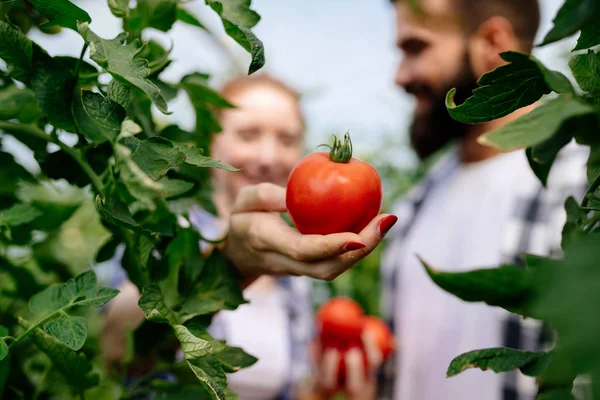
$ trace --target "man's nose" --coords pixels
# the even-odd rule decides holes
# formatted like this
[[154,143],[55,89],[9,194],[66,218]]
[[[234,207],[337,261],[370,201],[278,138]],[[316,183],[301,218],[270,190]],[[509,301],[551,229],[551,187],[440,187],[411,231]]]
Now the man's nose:
[[411,84],[414,80],[414,75],[411,66],[406,60],[402,60],[399,64],[396,71],[395,78],[395,82],[399,87],[405,88]]

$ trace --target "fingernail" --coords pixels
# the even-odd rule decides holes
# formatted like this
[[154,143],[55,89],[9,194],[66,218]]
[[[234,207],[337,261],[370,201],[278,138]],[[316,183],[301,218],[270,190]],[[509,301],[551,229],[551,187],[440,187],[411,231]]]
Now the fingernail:
[[381,236],[383,236],[395,225],[398,220],[398,217],[394,215],[390,215],[381,221],[379,225],[379,229]]
[[343,248],[343,251],[346,252],[358,250],[365,248],[366,246],[365,244],[358,242],[350,242],[346,244],[345,244]]

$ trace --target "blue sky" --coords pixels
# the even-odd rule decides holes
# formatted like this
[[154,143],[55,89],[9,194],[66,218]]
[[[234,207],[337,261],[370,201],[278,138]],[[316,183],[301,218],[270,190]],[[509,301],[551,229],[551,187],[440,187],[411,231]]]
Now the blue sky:
[[[373,148],[385,135],[393,135],[400,139],[405,139],[412,109],[412,101],[393,84],[393,75],[399,56],[394,46],[393,10],[387,0],[253,0],[253,7],[263,18],[254,31],[265,44],[267,63],[265,70],[285,80],[306,95],[303,104],[308,123],[307,146],[311,148],[329,139],[329,134],[351,130],[356,150]],[[177,79],[187,72],[200,71],[214,74],[216,84],[223,78],[222,72],[229,62],[204,33],[196,28],[177,23],[171,33],[149,32],[147,38],[154,37],[168,47],[172,39],[175,44],[172,55],[175,61],[165,74],[166,79]],[[119,21],[111,15],[104,0],[78,0],[78,4],[90,12],[93,21],[91,26],[101,37],[114,37],[120,30]],[[54,55],[79,55],[82,39],[74,32],[65,29],[61,34],[50,37],[34,31],[29,35]],[[185,4],[187,8],[213,29],[234,55],[247,65],[249,57],[237,44],[224,35],[219,19],[201,0],[193,0]],[[182,95],[171,107],[174,112],[170,118],[187,128],[193,127],[193,112]],[[564,61],[558,59],[556,46],[550,46],[534,53],[551,67],[565,71]],[[543,0],[543,25],[540,35],[548,31],[551,20],[562,0]],[[409,153],[400,149],[391,161],[401,165],[414,161]]]

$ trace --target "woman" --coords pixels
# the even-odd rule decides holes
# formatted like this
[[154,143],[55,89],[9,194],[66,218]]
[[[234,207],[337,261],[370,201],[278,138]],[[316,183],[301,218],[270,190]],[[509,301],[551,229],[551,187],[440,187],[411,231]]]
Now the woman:
[[[237,197],[242,188],[266,182],[285,188],[290,172],[303,154],[303,138],[304,124],[298,96],[292,89],[276,79],[264,75],[240,77],[228,82],[221,91],[221,95],[237,108],[220,110],[217,115],[223,130],[214,136],[210,148],[211,156],[243,170],[235,173],[217,169],[212,169],[214,186],[213,199],[218,212],[218,218],[197,206],[189,211],[190,223],[208,239],[221,237],[226,229]],[[311,336],[312,316],[310,312],[309,285],[306,277],[276,277],[263,275],[246,288],[244,295],[250,302],[233,311],[223,311],[215,316],[209,330],[216,339],[226,340],[230,345],[239,347],[258,358],[258,363],[228,376],[228,384],[238,394],[241,400],[292,398],[293,383],[308,375],[308,342]],[[125,323],[135,326],[145,318],[137,306],[139,295],[136,287],[128,282],[116,282],[112,283],[121,289],[120,299],[108,305],[107,320],[103,333],[103,344],[106,360],[111,362],[120,358],[124,352]]]

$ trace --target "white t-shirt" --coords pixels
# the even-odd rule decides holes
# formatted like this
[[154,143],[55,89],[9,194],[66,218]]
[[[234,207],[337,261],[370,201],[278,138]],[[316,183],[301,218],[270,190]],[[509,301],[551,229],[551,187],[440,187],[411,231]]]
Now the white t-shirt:
[[490,371],[468,370],[455,377],[446,379],[446,371],[452,359],[458,355],[471,350],[503,346],[502,327],[509,313],[504,310],[477,303],[464,302],[436,286],[426,273],[416,255],[420,256],[433,267],[446,271],[463,271],[488,267],[497,267],[502,261],[501,249],[503,229],[515,205],[518,182],[524,178],[534,180],[523,151],[500,155],[481,162],[461,165],[447,178],[432,188],[400,250],[395,319],[399,349],[396,368],[396,400],[458,400],[471,399],[500,400],[502,380],[501,376]]

